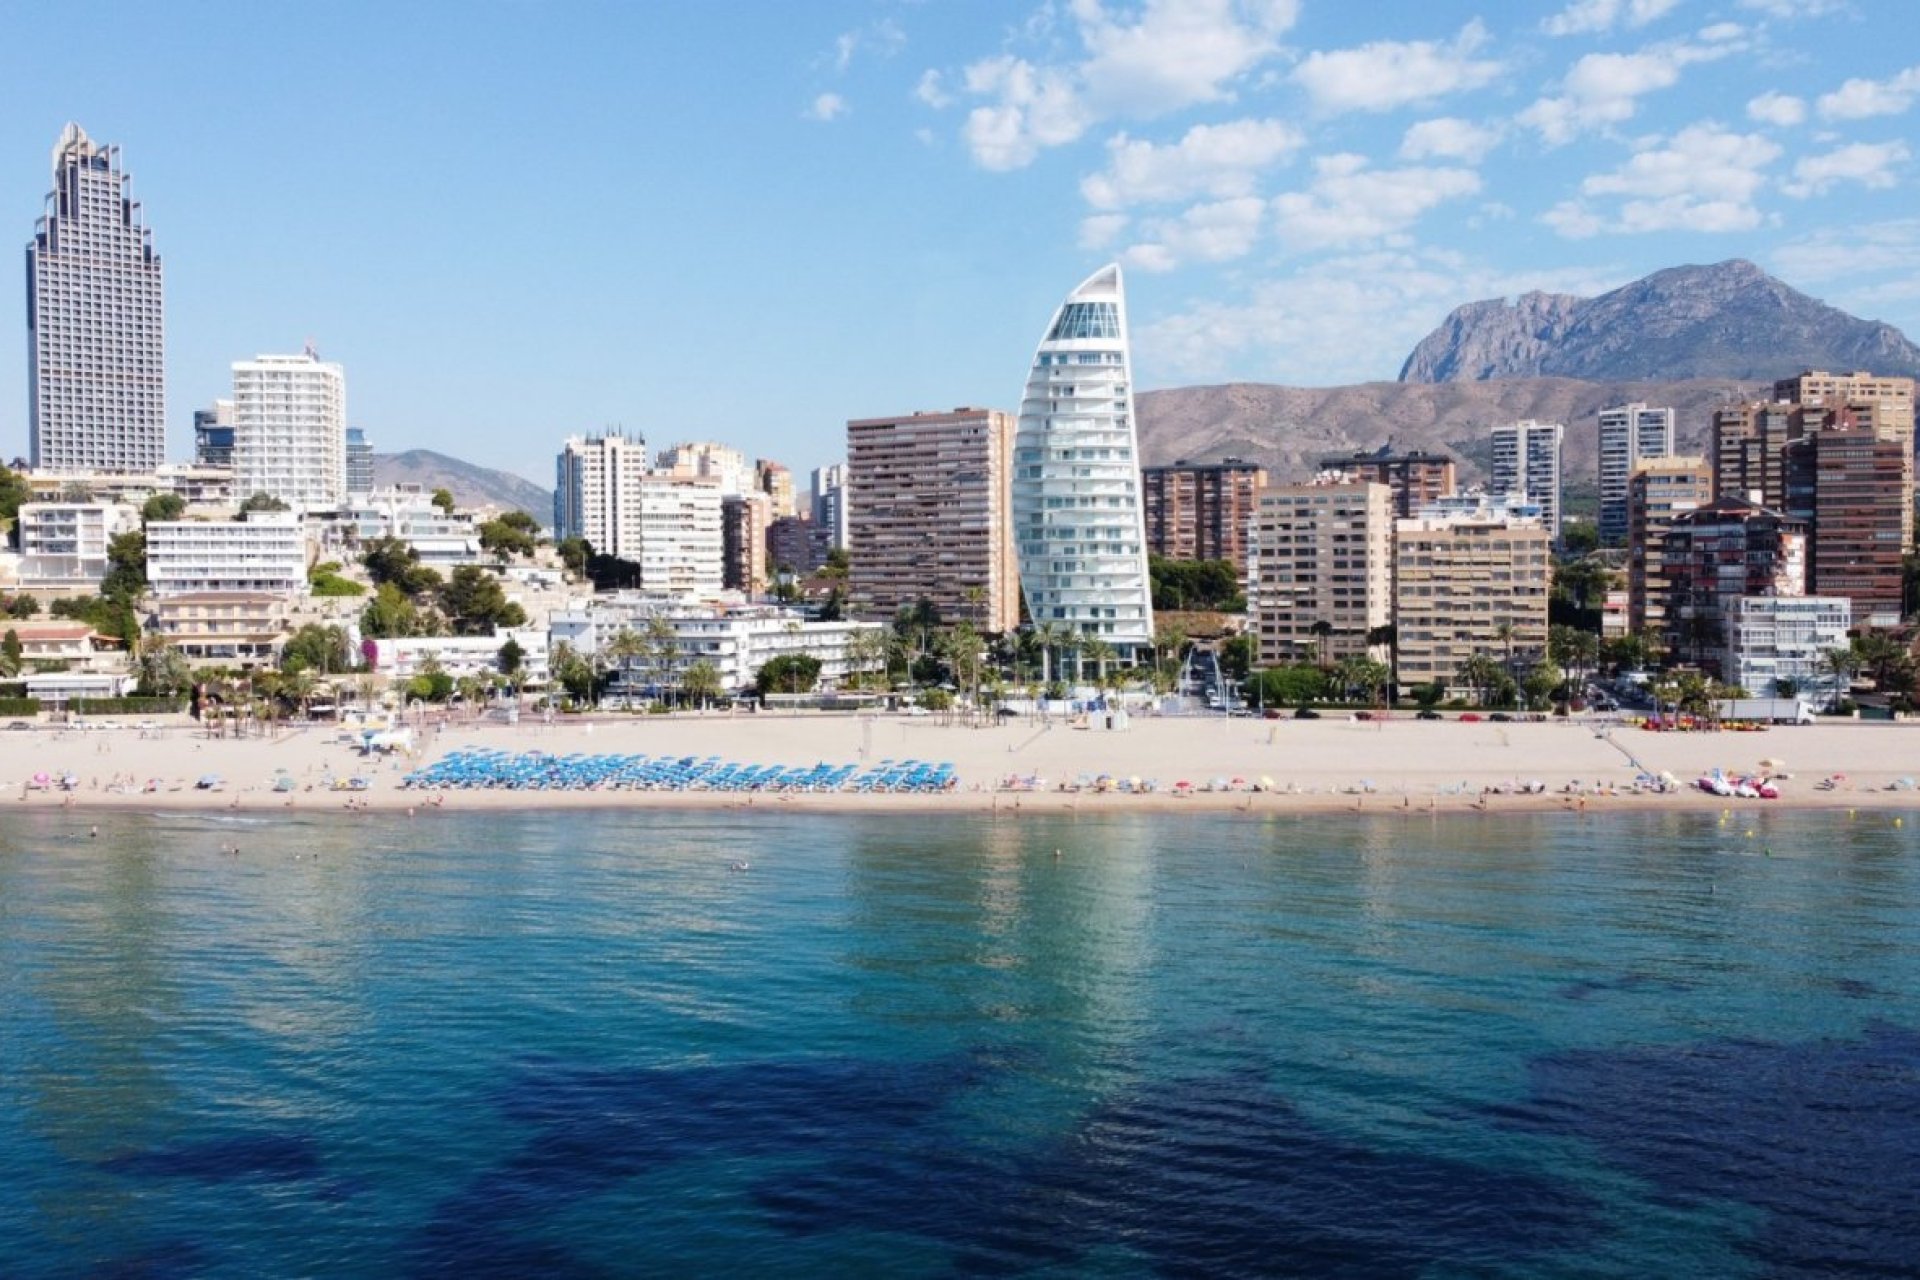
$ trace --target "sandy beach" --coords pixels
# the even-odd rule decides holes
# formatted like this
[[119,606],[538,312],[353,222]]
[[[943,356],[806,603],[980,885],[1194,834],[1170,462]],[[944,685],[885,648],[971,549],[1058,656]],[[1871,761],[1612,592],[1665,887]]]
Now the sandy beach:
[[[1018,720],[975,728],[922,717],[716,714],[427,727],[409,756],[362,756],[354,734],[328,725],[286,729],[266,738],[211,738],[185,718],[153,730],[128,727],[0,732],[0,781],[9,803],[39,807],[416,810],[498,808],[783,806],[811,810],[938,811],[1116,811],[1203,808],[1263,811],[1529,811],[1565,809],[1916,807],[1920,793],[1896,784],[1920,773],[1920,725],[1842,723],[1774,728],[1763,732],[1666,733],[1588,722],[1502,723],[1419,722],[1409,715],[1386,720],[1135,719],[1130,730],[1110,731]],[[871,764],[884,759],[952,762],[959,780],[955,790],[939,795],[455,790],[436,796],[399,786],[404,775],[457,749],[475,747],[560,754],[609,752],[704,757],[770,765]],[[1722,799],[1690,785],[1702,772],[1757,773],[1765,759],[1783,779],[1778,801]],[[1157,783],[1148,795],[1062,786],[1102,776]],[[1635,778],[1666,772],[1688,784],[1673,794],[1636,794]],[[363,792],[334,791],[334,782],[357,775],[369,781]],[[1817,785],[1834,774],[1845,777],[1829,790]]]

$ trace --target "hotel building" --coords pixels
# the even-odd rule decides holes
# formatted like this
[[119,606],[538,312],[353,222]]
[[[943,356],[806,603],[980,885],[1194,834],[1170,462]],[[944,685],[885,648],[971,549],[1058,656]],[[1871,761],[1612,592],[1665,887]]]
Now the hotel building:
[[1492,429],[1492,465],[1488,488],[1492,493],[1520,496],[1540,507],[1542,521],[1550,540],[1557,543],[1561,533],[1561,457],[1565,425],[1527,420]]
[[641,536],[638,485],[651,471],[645,438],[612,435],[568,437],[556,460],[556,483],[554,501],[554,536],[556,541],[577,537],[585,539],[596,553],[632,560],[637,558]]
[[1548,602],[1551,579],[1551,539],[1542,520],[1530,517],[1462,514],[1396,521],[1394,590],[1398,680],[1403,688],[1436,682],[1458,691],[1460,670],[1471,657],[1484,656],[1502,660],[1544,652],[1548,631]]
[[141,205],[130,198],[117,147],[95,145],[77,124],[67,124],[52,153],[53,186],[26,252],[29,460],[33,469],[54,472],[150,472],[165,463],[165,421],[162,263],[141,220]]
[[347,497],[346,418],[344,369],[338,363],[322,362],[310,347],[301,355],[264,355],[232,365],[234,384],[234,487],[241,501],[262,492],[299,511],[339,507]]
[[1019,622],[1017,565],[1009,536],[1010,465],[1015,423],[1009,413],[981,408],[959,408],[949,413],[916,413],[899,417],[848,421],[848,542],[852,549],[849,588],[853,608],[863,616],[890,618],[903,608],[927,601],[948,621],[966,620],[990,634],[1013,630]]
[[1256,567],[1250,604],[1257,620],[1259,662],[1266,666],[1336,661],[1354,654],[1386,659],[1387,647],[1370,641],[1370,634],[1392,621],[1394,520],[1391,491],[1386,485],[1330,473],[1313,482],[1264,488],[1259,493],[1255,529]]
[[1057,309],[1037,349],[1024,393],[1014,444],[1012,511],[1020,580],[1032,622],[1107,642],[1125,659],[1153,644],[1153,624],[1122,274],[1111,264],[1082,282]]
[[214,522],[188,521],[147,523],[147,572],[150,591],[156,596],[202,593],[233,593],[304,594],[307,589],[307,543],[299,516],[291,512],[252,512],[245,521]]
[[1628,536],[1628,479],[1643,462],[1672,455],[1674,447],[1674,411],[1667,407],[1653,408],[1640,401],[1601,410],[1598,415],[1599,493],[1598,535],[1604,543],[1619,543]]

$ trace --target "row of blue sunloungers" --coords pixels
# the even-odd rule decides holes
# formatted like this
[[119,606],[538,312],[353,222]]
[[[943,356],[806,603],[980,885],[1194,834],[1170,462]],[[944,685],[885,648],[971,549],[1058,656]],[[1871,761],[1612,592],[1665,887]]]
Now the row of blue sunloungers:
[[856,792],[927,793],[953,790],[957,782],[952,764],[885,760],[862,772],[854,765],[794,767],[737,763],[714,757],[648,757],[643,755],[518,753],[464,748],[404,777],[401,787],[419,789],[591,791],[600,790],[748,792]]

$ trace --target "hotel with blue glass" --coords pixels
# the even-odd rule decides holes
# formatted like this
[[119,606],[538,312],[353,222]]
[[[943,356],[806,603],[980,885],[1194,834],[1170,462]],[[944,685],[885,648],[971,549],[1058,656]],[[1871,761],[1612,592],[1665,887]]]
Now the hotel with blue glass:
[[1036,353],[1023,398],[1014,443],[1012,506],[1021,584],[1033,624],[1105,642],[1126,659],[1152,643],[1153,628],[1123,285],[1119,266],[1109,265],[1080,284],[1057,310]]

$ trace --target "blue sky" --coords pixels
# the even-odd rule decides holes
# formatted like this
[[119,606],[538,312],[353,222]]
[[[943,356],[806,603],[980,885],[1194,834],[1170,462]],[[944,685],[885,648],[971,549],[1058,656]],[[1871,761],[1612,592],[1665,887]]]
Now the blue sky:
[[[1014,409],[1035,341],[1061,295],[1106,260],[1126,265],[1139,387],[1247,380],[1319,385],[1392,378],[1410,346],[1458,303],[1537,288],[1594,293],[1665,266],[1746,256],[1813,295],[1920,335],[1920,219],[1913,197],[1920,72],[1910,0],[1555,0],[1536,4],[1326,0],[811,0],[807,3],[11,6],[0,19],[0,222],[24,248],[48,188],[48,152],[67,119],[119,146],[166,263],[171,449],[189,450],[191,410],[228,391],[231,361],[312,341],[347,368],[350,417],[384,450],[429,447],[546,481],[561,437],[617,425],[656,444],[715,438],[804,469],[841,455],[846,419],[973,403]],[[0,450],[26,449],[24,304],[18,291],[1,314]]]

